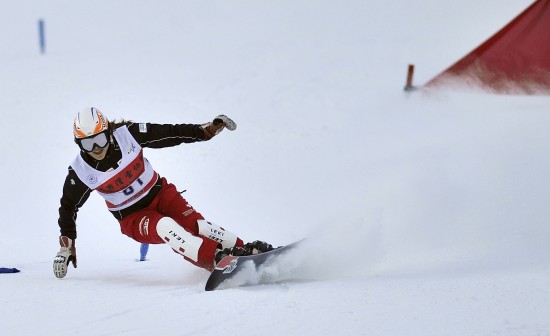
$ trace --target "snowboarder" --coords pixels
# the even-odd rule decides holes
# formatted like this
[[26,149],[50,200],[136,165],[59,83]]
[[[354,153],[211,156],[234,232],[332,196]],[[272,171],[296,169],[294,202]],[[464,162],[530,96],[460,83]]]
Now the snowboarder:
[[235,130],[236,125],[228,116],[221,115],[206,124],[168,124],[136,123],[123,120],[119,122],[107,120],[99,109],[90,106],[77,114],[73,125],[74,141],[80,147],[80,152],[69,166],[60,203],[58,222],[61,234],[59,238],[60,249],[54,259],[53,270],[56,277],[65,278],[70,263],[77,267],[75,241],[77,237],[76,224],[77,213],[95,189],[105,199],[108,209],[119,222],[122,233],[139,242],[151,244],[167,244],[177,253],[196,266],[211,270],[226,255],[247,255],[272,250],[271,245],[259,240],[246,244],[234,234],[208,221],[185,200],[175,186],[159,175],[143,155],[143,148],[161,148],[209,140],[224,129]]

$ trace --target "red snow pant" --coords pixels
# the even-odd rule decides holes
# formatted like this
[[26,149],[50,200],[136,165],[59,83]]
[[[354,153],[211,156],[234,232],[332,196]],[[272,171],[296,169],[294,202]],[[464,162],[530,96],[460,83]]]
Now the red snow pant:
[[[160,192],[148,207],[131,214],[119,221],[122,233],[141,243],[158,244],[164,244],[165,242],[157,233],[156,226],[160,219],[164,217],[170,217],[188,232],[202,239],[202,243],[199,249],[198,258],[197,262],[184,256],[185,259],[195,265],[209,270],[213,269],[215,253],[218,246],[217,242],[199,234],[198,220],[204,220],[204,217],[191,206],[181,195],[173,184],[167,182],[165,178],[162,178],[162,184]],[[236,246],[243,246],[244,242],[238,237]]]

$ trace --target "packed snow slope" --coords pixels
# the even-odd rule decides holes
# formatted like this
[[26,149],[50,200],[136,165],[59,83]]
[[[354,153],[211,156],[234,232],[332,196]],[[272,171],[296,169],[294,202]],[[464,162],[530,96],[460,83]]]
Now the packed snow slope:
[[[403,93],[407,64],[416,64],[416,85],[424,83],[488,38],[529,5],[532,1],[370,0],[264,0],[51,1],[23,0],[4,4],[0,16],[0,88],[2,105],[1,188],[0,267],[18,267],[20,274],[0,274],[0,326],[2,335],[447,335],[550,335],[550,177],[550,99],[546,96],[495,96],[474,90]],[[71,125],[76,112],[88,105],[99,107],[109,118],[161,123],[203,123],[222,113],[231,116],[239,126],[235,132],[224,131],[212,141],[144,152],[157,171],[179,187],[191,204],[207,218],[248,240],[263,239],[280,246],[307,237],[307,244],[275,269],[284,281],[271,285],[203,292],[208,273],[189,264],[163,244],[151,246],[147,262],[138,262],[139,244],[124,236],[98,194],[93,194],[79,213],[77,248],[79,266],[60,281],[52,273],[52,260],[58,250],[57,211],[66,169],[79,150],[72,140]],[[39,53],[37,20],[45,19],[46,54]]]

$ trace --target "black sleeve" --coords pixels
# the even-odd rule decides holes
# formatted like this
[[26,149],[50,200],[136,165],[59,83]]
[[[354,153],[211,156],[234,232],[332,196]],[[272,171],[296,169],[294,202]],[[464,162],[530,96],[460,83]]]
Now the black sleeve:
[[62,236],[66,236],[72,239],[76,239],[77,235],[76,228],[76,223],[77,213],[80,208],[86,201],[89,198],[91,190],[80,180],[72,168],[70,166],[63,188],[63,193],[60,200],[59,217],[58,223],[60,228],[60,232]]
[[127,126],[131,134],[142,147],[157,148],[171,147],[185,143],[191,143],[201,141],[205,141],[205,134],[200,124],[164,124],[142,123],[133,123]]

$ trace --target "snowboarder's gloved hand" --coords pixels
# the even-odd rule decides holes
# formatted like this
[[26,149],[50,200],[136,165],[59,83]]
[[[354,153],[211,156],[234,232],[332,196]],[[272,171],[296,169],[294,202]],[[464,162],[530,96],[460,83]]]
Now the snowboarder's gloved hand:
[[208,140],[218,134],[222,131],[224,127],[231,131],[235,130],[237,126],[235,122],[227,116],[223,115],[219,115],[211,122],[202,125],[203,130],[205,135],[205,140]]
[[75,241],[65,236],[59,236],[60,250],[54,259],[53,265],[53,269],[54,273],[57,278],[62,278],[66,276],[68,270],[68,266],[71,261],[75,269],[77,267],[77,263]]

